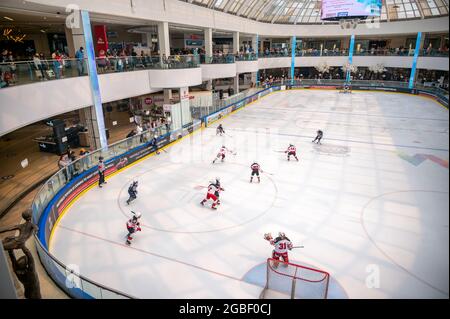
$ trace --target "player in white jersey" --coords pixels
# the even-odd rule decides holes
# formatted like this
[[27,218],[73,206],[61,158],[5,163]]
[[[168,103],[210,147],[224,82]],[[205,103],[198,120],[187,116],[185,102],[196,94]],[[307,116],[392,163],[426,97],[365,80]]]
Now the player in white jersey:
[[274,246],[274,249],[272,253],[272,258],[276,260],[277,260],[274,264],[274,268],[278,268],[278,260],[280,260],[280,256],[282,258],[284,263],[283,265],[287,267],[289,261],[288,254],[288,250],[292,250],[293,246],[291,242],[287,236],[282,232],[280,232],[278,238],[277,236],[274,240],[272,237],[270,233],[264,235],[264,238],[269,241],[270,244]]
[[130,245],[133,238],[132,239],[132,234],[138,231],[141,231],[139,219],[141,216],[141,214],[132,212],[134,214],[132,218],[126,223],[126,225],[128,232],[126,243],[128,245]]
[[224,162],[225,157],[227,152],[232,153],[231,151],[224,146],[222,146],[218,153],[216,158],[214,159],[212,163],[214,164],[217,161],[215,160],[221,159],[221,162]]
[[216,206],[220,203],[218,194],[222,191],[224,190],[221,186],[217,185],[217,181],[210,181],[205,199],[202,200],[200,204],[203,205],[210,199],[213,201],[211,208],[215,210],[218,208]]
[[289,162],[290,158],[291,155],[294,156],[297,161],[299,161],[296,155],[296,147],[292,144],[290,144],[288,148],[285,152],[286,154],[287,152],[287,158]]

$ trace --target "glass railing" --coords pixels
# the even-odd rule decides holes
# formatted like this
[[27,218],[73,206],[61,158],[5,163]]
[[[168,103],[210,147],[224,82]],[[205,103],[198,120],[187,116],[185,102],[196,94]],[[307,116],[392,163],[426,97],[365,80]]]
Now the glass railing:
[[354,55],[361,56],[413,56],[414,54],[414,49],[409,50],[407,49],[400,50],[392,49],[382,49],[380,50],[355,50]]
[[224,64],[235,63],[235,59],[234,55],[230,54],[216,54],[211,56],[205,55],[200,55],[200,60],[202,64]]
[[98,299],[137,299],[135,297],[105,286],[89,279],[77,273],[76,270],[69,268],[47,251],[43,246],[37,237],[35,237],[36,241],[36,249],[41,262],[44,266],[44,267],[50,275],[56,282],[61,289],[74,298],[78,298],[89,299],[93,298]]
[[449,51],[442,50],[438,50],[432,49],[433,50],[423,49],[419,54],[420,56],[429,57],[449,57]]
[[306,56],[304,57],[324,56],[346,56],[348,55],[348,51],[342,50],[333,50],[323,49],[322,51],[317,49],[310,49],[306,50],[297,50],[296,52],[296,56],[299,57]]
[[236,61],[254,61],[258,60],[258,56],[254,53],[240,53],[235,56]]
[[291,52],[289,49],[287,52],[283,51],[277,52],[260,52],[259,54],[259,58],[274,58],[285,57],[289,57],[291,56]]
[[[45,81],[62,79],[87,75],[88,70],[87,65],[87,59],[65,59],[61,60],[35,60],[0,63],[0,88]],[[97,71],[99,74],[134,71],[148,69],[173,69],[194,68],[199,67],[199,58],[193,55],[175,55],[167,57],[131,56],[109,57],[97,57],[96,60]]]
[[18,85],[26,84],[44,81],[55,80],[80,76],[87,75],[87,65],[85,59],[80,60],[74,59],[52,60],[42,60],[21,61],[0,63],[0,81],[2,84],[0,87],[4,87]]

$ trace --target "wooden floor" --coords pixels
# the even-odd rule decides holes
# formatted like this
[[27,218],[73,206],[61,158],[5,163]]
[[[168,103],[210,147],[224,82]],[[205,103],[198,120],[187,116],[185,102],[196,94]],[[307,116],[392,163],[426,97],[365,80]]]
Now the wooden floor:
[[[38,143],[32,140],[37,137],[52,134],[52,129],[42,124],[34,124],[6,135],[0,139],[0,213],[14,201],[17,197],[31,186],[44,178],[53,174],[58,170],[58,164],[59,156],[51,153],[39,152]],[[112,143],[124,139],[133,126],[133,124],[128,124],[110,130],[110,138],[107,142]],[[21,163],[23,159],[28,159],[29,164],[27,168],[22,168]],[[78,154],[78,148],[74,151]],[[8,175],[12,178],[7,179]]]

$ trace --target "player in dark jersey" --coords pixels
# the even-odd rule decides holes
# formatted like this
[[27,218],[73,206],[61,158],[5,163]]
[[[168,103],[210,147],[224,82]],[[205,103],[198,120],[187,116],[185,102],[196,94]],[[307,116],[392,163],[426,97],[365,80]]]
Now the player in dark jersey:
[[260,171],[261,173],[263,172],[260,167],[260,165],[256,162],[254,162],[250,167],[252,172],[251,173],[250,183],[252,183],[253,179],[253,176],[256,175],[258,179],[258,184],[260,181]]

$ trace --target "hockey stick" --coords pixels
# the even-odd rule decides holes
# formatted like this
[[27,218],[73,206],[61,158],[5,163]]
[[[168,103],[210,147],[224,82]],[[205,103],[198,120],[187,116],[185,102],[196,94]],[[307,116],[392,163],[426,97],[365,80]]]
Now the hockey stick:
[[286,151],[273,151],[275,152],[282,153],[286,153]]
[[299,248],[304,248],[304,246],[302,245],[298,246],[293,246],[292,249]]
[[206,188],[209,188],[207,186],[197,185],[198,186],[194,186],[194,189],[198,190]]
[[267,171],[263,171],[261,172],[269,175],[275,175],[273,173],[265,172]]
[[232,138],[233,136],[230,135],[226,133],[224,133],[225,135]]

